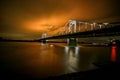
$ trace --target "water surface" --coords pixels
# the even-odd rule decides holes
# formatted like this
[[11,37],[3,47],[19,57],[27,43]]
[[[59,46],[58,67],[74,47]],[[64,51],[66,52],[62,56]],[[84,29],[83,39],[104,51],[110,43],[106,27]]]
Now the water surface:
[[119,48],[114,46],[112,47],[90,47],[84,46],[78,45],[80,46],[72,47],[66,46],[66,44],[56,43],[55,45],[54,43],[50,44],[43,44],[35,42],[0,42],[0,67],[3,73],[8,75],[12,73],[14,77],[14,74],[21,74],[27,76],[36,77],[40,77],[56,76],[64,74],[72,73],[82,71],[86,71],[98,68],[92,63],[101,62],[99,63],[108,62],[119,60],[119,54],[120,50]]

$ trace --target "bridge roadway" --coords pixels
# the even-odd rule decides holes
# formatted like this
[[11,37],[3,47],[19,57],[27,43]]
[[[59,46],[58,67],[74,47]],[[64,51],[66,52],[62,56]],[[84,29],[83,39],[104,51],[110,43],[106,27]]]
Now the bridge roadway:
[[72,38],[81,38],[94,37],[99,37],[112,36],[120,36],[120,25],[115,25],[117,26],[112,26],[108,28],[104,28],[100,29],[92,30],[82,32],[78,32],[70,34],[58,35],[45,38],[40,39],[40,40],[44,40],[55,39],[59,39]]

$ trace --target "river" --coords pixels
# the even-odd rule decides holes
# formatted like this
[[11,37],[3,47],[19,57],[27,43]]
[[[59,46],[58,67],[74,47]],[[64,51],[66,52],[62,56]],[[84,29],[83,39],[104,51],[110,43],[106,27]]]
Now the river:
[[55,43],[43,44],[36,42],[0,42],[0,64],[1,74],[10,75],[14,76],[14,74],[29,76],[38,78],[38,77],[42,78],[52,76],[57,76],[65,74],[78,72],[82,71],[86,71],[99,68],[92,63],[103,63],[108,62],[119,61],[120,49],[119,47],[111,46],[113,47],[101,46],[85,46],[79,45],[75,47],[70,47],[63,43]]

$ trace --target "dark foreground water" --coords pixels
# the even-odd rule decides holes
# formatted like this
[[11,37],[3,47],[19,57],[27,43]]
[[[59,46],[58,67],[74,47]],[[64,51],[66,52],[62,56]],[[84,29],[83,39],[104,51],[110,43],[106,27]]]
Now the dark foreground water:
[[109,47],[103,46],[82,46],[80,45],[76,47],[70,47],[60,43],[53,44],[43,44],[35,42],[0,42],[0,74],[5,75],[10,77],[14,77],[16,75],[23,75],[29,77],[29,76],[35,78],[42,78],[52,76],[57,76],[65,74],[77,72],[82,71],[86,71],[99,68],[92,63],[103,63],[119,61],[120,49],[120,48],[113,46]]

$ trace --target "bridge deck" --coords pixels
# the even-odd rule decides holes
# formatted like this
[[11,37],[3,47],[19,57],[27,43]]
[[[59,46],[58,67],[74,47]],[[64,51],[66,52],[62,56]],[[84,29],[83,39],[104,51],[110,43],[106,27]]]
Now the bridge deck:
[[120,34],[120,25],[117,25],[117,26],[106,28],[99,29],[95,30],[91,30],[83,32],[79,32],[70,34],[59,35],[45,38],[40,39],[40,40],[47,39],[56,39],[69,38],[79,38],[92,37],[98,37],[111,36],[119,36]]

